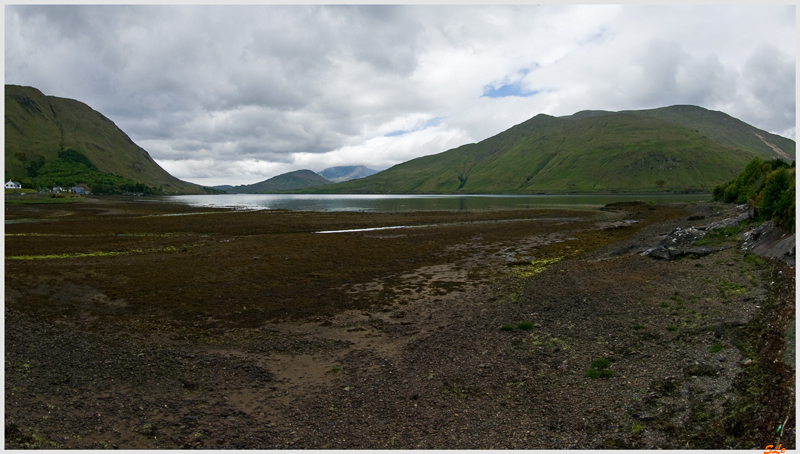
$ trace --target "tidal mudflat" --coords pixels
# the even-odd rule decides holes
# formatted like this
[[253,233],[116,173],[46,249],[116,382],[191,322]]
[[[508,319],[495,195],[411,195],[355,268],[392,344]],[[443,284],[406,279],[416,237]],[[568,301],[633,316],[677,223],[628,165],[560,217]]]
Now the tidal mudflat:
[[479,212],[409,212],[395,213],[243,211],[97,198],[69,205],[5,205],[5,448],[156,448],[505,449],[722,448],[763,449],[767,444],[795,447],[794,371],[785,361],[784,331],[794,317],[795,271],[783,263],[741,252],[736,235],[715,235],[716,253],[667,261],[640,255],[677,227],[700,226],[734,216],[733,207],[714,203],[618,204],[595,210],[540,209]]

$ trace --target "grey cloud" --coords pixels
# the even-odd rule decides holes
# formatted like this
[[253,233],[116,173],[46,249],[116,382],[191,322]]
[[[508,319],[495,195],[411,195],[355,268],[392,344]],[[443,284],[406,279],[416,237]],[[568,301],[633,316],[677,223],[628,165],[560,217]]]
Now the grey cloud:
[[[570,109],[566,114],[589,108],[620,110],[688,103],[714,108],[733,105],[745,97],[752,104],[730,114],[752,113],[743,119],[765,129],[786,130],[794,121],[794,55],[782,45],[781,34],[768,35],[747,13],[767,11],[761,19],[794,36],[794,22],[785,20],[785,8],[658,7],[550,6],[316,6],[20,6],[6,5],[6,82],[35,86],[50,95],[79,99],[109,117],[135,140],[148,144],[155,159],[194,160],[182,169],[198,168],[200,159],[212,160],[222,168],[235,168],[235,160],[253,159],[291,165],[297,153],[323,154],[346,147],[383,161],[438,151],[432,144],[458,145],[447,140],[480,140],[547,109]],[[483,87],[494,82],[509,84],[522,80],[528,89],[546,89],[536,96],[512,100],[479,98]],[[395,124],[401,130],[412,129],[411,121],[447,116],[436,132],[442,135],[404,134],[392,142],[382,136]],[[382,138],[380,148],[369,148],[369,138]],[[516,72],[535,63],[541,65],[526,74]],[[766,43],[760,48],[742,47],[742,43]],[[742,29],[754,35],[740,39]]]
[[643,104],[656,106],[674,101],[678,92],[678,72],[681,65],[688,56],[677,43],[654,40],[643,50],[639,61],[642,72],[641,76],[633,87],[628,88],[638,95],[638,101]]
[[796,98],[796,64],[794,58],[781,53],[775,46],[764,44],[755,49],[743,68],[743,77],[745,85],[759,103],[770,123],[774,123],[777,131],[794,128],[796,118],[794,114]]

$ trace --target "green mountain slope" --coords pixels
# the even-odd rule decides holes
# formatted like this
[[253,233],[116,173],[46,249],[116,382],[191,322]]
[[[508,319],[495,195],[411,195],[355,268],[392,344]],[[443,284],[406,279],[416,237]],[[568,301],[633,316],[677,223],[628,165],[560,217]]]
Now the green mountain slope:
[[[734,177],[755,155],[776,154],[757,137],[756,141],[714,140],[715,134],[723,134],[730,125],[748,139],[758,134],[794,155],[794,142],[765,132],[720,113],[690,106],[675,106],[651,111],[608,112],[588,111],[565,117],[554,117],[542,114],[476,144],[469,144],[434,155],[418,158],[365,178],[314,189],[308,192],[345,193],[579,193],[712,191],[715,186]],[[686,119],[708,117],[694,126]]]
[[61,152],[71,149],[83,154],[99,172],[119,176],[155,188],[160,188],[166,193],[207,193],[202,187],[173,177],[159,166],[144,149],[138,146],[110,120],[85,104],[74,100],[45,95],[35,88],[12,85],[5,85],[5,168],[6,178],[22,178],[31,173],[25,168],[42,159],[46,163],[58,160]]
[[330,181],[310,170],[304,169],[283,174],[276,176],[264,181],[248,185],[234,186],[226,191],[230,193],[273,193],[314,187],[318,186],[332,184]]
[[647,110],[627,112],[652,117],[674,122],[697,130],[716,142],[736,148],[748,150],[753,152],[762,159],[769,159],[777,157],[787,161],[795,160],[795,142],[787,138],[761,130],[722,112],[708,110],[700,107],[687,105],[678,105],[669,107]]

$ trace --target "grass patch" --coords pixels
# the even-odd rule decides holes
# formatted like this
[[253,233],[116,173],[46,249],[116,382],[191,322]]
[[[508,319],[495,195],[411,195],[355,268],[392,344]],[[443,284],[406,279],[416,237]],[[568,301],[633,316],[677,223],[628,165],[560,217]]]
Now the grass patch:
[[500,329],[503,331],[513,331],[514,328],[513,325],[507,324],[503,325],[502,325]]
[[734,226],[717,228],[708,233],[702,238],[693,243],[694,246],[718,246],[742,232],[746,228],[742,225],[738,225]]
[[743,258],[744,258],[744,260],[752,265],[760,267],[761,266],[765,265],[766,262],[760,257],[754,254],[750,253],[746,253]]
[[602,378],[609,378],[613,376],[613,372],[609,368],[611,365],[610,361],[605,358],[599,358],[592,361],[590,368],[586,373],[585,371],[584,377],[589,378],[595,379]]
[[727,281],[723,281],[718,287],[719,294],[723,299],[727,299],[729,296],[747,294],[747,289],[735,283]]
[[31,204],[64,204],[79,203],[85,201],[85,198],[77,197],[54,198],[52,197],[37,197],[33,198],[5,198],[5,204],[22,204],[26,205]]
[[674,325],[670,325],[665,328],[669,331],[676,331],[678,329],[677,325],[676,325],[672,324]]
[[720,351],[724,348],[721,343],[715,343],[709,347],[708,351],[712,353],[716,353]]
[[591,369],[584,373],[584,377],[593,379],[608,378],[613,377],[613,372],[607,369],[599,370],[595,369]]
[[517,323],[517,328],[521,330],[525,330],[527,331],[532,330],[534,326],[532,322],[526,321],[527,322],[522,322],[518,324]]

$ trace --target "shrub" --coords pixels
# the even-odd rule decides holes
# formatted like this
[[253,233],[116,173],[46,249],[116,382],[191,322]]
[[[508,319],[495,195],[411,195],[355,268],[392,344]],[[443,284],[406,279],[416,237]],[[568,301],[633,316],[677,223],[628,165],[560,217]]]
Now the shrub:
[[609,378],[613,376],[613,371],[606,369],[599,370],[595,369],[589,369],[584,375],[584,377],[595,379],[600,378]]
[[517,328],[521,330],[532,330],[533,328],[533,323],[528,321],[524,322],[522,322],[517,325]]
[[714,200],[720,200],[729,203],[735,202],[740,204],[747,203],[753,210],[756,221],[771,219],[775,225],[791,232],[795,232],[795,167],[779,159],[762,161],[756,156],[734,180],[720,185],[714,188],[713,193]]
[[608,378],[612,377],[613,373],[612,371],[608,369],[611,365],[610,361],[605,358],[599,358],[591,362],[590,368],[586,373],[585,371],[584,377],[595,379],[600,378]]

